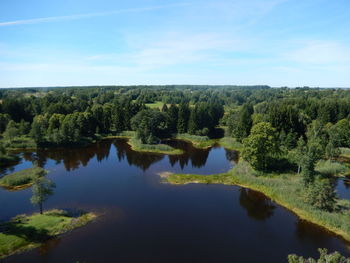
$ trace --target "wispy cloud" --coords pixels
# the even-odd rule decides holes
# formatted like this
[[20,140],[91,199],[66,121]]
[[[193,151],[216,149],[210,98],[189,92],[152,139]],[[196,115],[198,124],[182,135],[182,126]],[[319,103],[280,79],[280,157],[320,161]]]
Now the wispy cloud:
[[159,5],[141,8],[133,8],[123,9],[105,12],[101,12],[84,14],[79,14],[64,16],[58,16],[38,18],[18,20],[10,21],[0,22],[0,27],[20,25],[33,24],[52,22],[83,19],[94,17],[104,16],[108,16],[113,15],[125,13],[142,12],[152,11],[160,9],[164,9],[174,7],[178,7],[187,6],[191,3],[183,2],[181,3],[172,4],[164,5]]
[[305,43],[299,48],[289,52],[286,56],[286,59],[301,63],[315,64],[319,64],[346,63],[350,63],[350,47],[342,43],[335,41],[310,41]]
[[161,34],[159,33],[148,35],[148,41],[142,34],[136,35],[129,35],[125,37],[130,51],[124,53],[92,54],[84,59],[88,61],[108,63],[126,64],[130,66],[139,67],[150,69],[166,67],[174,65],[187,65],[192,63],[203,62],[208,63],[219,58],[222,53],[240,51],[245,49],[250,44],[244,39],[236,38],[225,33],[205,32],[198,33],[170,32]]

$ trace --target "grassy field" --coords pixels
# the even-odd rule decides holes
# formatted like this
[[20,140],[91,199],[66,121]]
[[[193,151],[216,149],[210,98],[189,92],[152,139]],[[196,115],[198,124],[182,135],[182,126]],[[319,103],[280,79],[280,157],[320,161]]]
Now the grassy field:
[[255,190],[263,193],[276,202],[292,211],[301,218],[316,224],[322,226],[349,241],[350,241],[350,201],[342,199],[338,200],[338,210],[332,213],[316,209],[304,202],[302,185],[300,176],[296,174],[257,174],[246,162],[242,161],[227,173],[207,176],[186,174],[172,174],[163,179],[167,182],[173,184],[203,183],[206,184],[218,184],[237,185]]
[[68,212],[60,210],[52,210],[46,212],[43,214],[34,214],[29,216],[21,215],[14,218],[8,222],[0,224],[0,259],[10,255],[16,253],[39,246],[40,245],[47,240],[58,235],[82,226],[93,220],[97,216],[92,213],[81,213],[77,216],[71,216]]
[[0,181],[0,186],[2,186],[11,190],[18,190],[26,188],[32,185],[35,179],[39,177],[43,176],[47,174],[47,171],[42,168],[38,167],[32,167],[34,168],[30,168],[22,170],[18,172],[12,173],[1,178]]
[[148,152],[173,155],[178,155],[183,153],[183,151],[179,149],[176,149],[168,145],[164,144],[142,144],[137,138],[133,137],[134,138],[129,139],[128,144],[131,146],[132,150],[142,152]]

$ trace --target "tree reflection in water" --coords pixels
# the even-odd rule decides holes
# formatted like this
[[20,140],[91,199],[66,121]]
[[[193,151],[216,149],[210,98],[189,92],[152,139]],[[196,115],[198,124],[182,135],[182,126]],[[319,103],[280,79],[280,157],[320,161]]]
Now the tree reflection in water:
[[236,165],[234,164],[238,163],[239,157],[239,152],[237,151],[225,149],[226,155],[226,159],[232,163],[230,164]]
[[273,204],[271,200],[261,193],[249,189],[243,188],[241,188],[240,191],[239,204],[240,202],[241,207],[245,208],[247,212],[247,215],[252,218],[258,220],[265,220],[272,216],[275,208],[277,207],[273,205]]
[[[99,162],[108,159],[111,151],[111,145],[115,146],[117,157],[119,161],[125,159],[128,161],[129,165],[133,165],[138,167],[145,171],[153,164],[162,160],[165,155],[161,154],[148,153],[133,151],[128,143],[126,139],[116,139],[114,140],[106,140],[95,143],[85,147],[65,148],[61,148],[39,149],[35,152],[26,152],[22,154],[24,160],[30,161],[34,164],[35,162],[39,167],[44,167],[49,159],[55,160],[57,164],[63,163],[66,170],[69,171],[75,170],[82,166],[86,166],[94,157]],[[175,148],[182,149],[185,153],[178,155],[169,155],[168,158],[172,167],[178,163],[182,169],[190,163],[193,167],[198,168],[204,167],[208,159],[209,153],[216,146],[205,149],[199,149],[192,146],[192,144],[184,141],[176,140],[168,140],[163,142]],[[233,163],[236,163],[238,159],[238,153],[235,151],[226,150],[226,159]]]

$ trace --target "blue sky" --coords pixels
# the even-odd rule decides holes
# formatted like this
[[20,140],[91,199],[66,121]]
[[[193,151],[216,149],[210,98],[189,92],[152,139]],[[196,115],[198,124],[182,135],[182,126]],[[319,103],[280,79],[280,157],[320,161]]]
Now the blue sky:
[[145,0],[141,1],[83,0],[0,0],[0,87],[37,86],[162,84],[265,84],[273,86],[291,86],[350,87],[350,0],[182,0]]

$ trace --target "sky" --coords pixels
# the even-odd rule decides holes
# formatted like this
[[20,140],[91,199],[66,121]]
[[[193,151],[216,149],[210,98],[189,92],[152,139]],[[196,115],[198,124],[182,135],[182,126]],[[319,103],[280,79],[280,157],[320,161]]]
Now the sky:
[[350,0],[163,0],[49,0],[0,0],[0,87],[25,87],[89,85],[134,85],[197,84],[268,85],[273,86],[350,87]]

